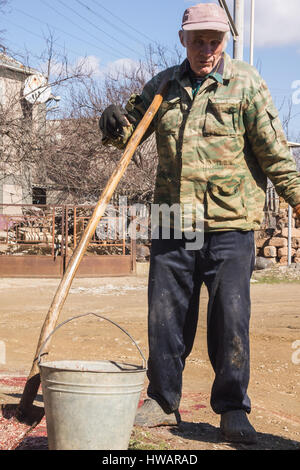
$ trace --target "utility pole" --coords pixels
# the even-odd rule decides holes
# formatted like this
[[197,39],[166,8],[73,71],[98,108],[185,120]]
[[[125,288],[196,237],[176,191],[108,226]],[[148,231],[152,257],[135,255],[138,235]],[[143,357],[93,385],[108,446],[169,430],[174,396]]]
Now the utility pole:
[[238,35],[235,40],[233,46],[233,58],[236,59],[243,60],[244,44],[244,15],[245,9],[244,0],[234,0],[234,20],[236,28],[238,32]]
[[250,65],[253,65],[254,49],[254,31],[255,13],[255,0],[251,0],[251,18],[250,23],[251,21],[250,30]]

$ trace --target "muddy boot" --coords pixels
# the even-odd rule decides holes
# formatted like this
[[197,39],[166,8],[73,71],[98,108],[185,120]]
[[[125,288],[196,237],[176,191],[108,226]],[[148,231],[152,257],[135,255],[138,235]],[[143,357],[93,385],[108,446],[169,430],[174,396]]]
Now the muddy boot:
[[147,427],[168,426],[175,426],[179,424],[181,420],[180,415],[178,410],[174,412],[169,414],[165,413],[158,403],[153,399],[146,399],[143,404],[138,410],[135,419],[134,425]]
[[248,444],[253,444],[257,443],[257,434],[255,430],[249,421],[246,412],[243,410],[233,410],[225,413],[221,415],[220,429],[222,437],[227,441]]

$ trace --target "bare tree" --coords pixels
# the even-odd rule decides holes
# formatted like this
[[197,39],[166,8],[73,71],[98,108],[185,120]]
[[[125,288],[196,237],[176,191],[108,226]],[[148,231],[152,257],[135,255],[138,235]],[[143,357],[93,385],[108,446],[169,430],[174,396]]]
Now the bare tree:
[[[284,98],[278,108],[279,112],[282,112],[282,118],[281,122],[287,138],[288,140],[299,141],[300,137],[300,132],[298,136],[296,136],[291,134],[290,128],[293,120],[300,115],[300,112],[294,112],[294,107],[293,102],[291,98]],[[284,107],[286,103],[286,108],[284,108]]]
[[[23,198],[30,194],[33,184],[42,183],[46,186],[50,181],[44,168],[49,168],[49,160],[56,162],[50,151],[55,154],[57,150],[53,138],[53,127],[47,125],[47,119],[53,111],[53,100],[46,103],[30,102],[24,92],[25,79],[32,73],[39,72],[48,78],[48,85],[52,91],[50,98],[55,98],[53,94],[62,89],[89,78],[84,61],[75,65],[70,65],[66,54],[57,54],[54,47],[55,39],[50,33],[46,42],[46,48],[40,57],[41,67],[40,71],[29,69],[30,60],[29,56],[21,63],[2,53],[3,62],[8,64],[7,70],[2,77],[4,90],[0,106],[0,160],[1,168],[0,177],[6,180],[13,181],[15,185],[22,186],[23,190]],[[12,66],[19,72],[10,72]],[[49,174],[54,175],[54,169]],[[70,137],[74,140],[74,134]]]
[[[112,103],[124,106],[132,93],[140,93],[147,81],[162,69],[181,62],[180,52],[176,48],[170,54],[163,46],[149,46],[146,52],[146,60],[131,67],[126,67],[106,73],[101,80],[95,80],[92,76],[69,87],[68,109],[61,122],[67,122],[69,131],[65,130],[60,141],[60,150],[52,151],[48,150],[48,155],[60,155],[59,162],[66,162],[60,166],[59,179],[67,167],[69,172],[64,179],[65,190],[77,200],[97,200],[99,195],[121,155],[121,152],[112,147],[108,148],[101,145],[101,137],[98,125],[98,119],[105,107]],[[141,145],[120,184],[118,190],[121,194],[126,194],[131,202],[148,202],[152,201],[157,161],[157,154],[155,140],[153,136]],[[47,173],[54,182],[53,174],[48,166]],[[80,165],[85,165],[84,178]],[[56,184],[59,184],[59,180],[55,178]],[[73,162],[70,169],[69,162]],[[71,183],[66,185],[67,180]]]
[[[297,166],[299,172],[300,170],[300,150],[299,148],[295,148],[294,150],[293,148],[293,153]],[[299,142],[300,140],[300,139],[298,140]]]
[[[20,97],[20,91],[10,96],[5,105],[0,105],[0,133],[3,137],[2,142],[1,162],[5,167],[5,176],[9,172],[16,182],[24,187],[24,180],[29,194],[33,186],[45,187],[51,203],[67,202],[74,203],[95,202],[98,198],[120,157],[122,152],[112,147],[107,148],[102,145],[98,122],[100,114],[108,104],[113,103],[124,105],[132,93],[139,93],[147,81],[160,70],[180,61],[182,57],[176,48],[171,54],[161,46],[147,48],[146,60],[131,67],[126,67],[106,73],[100,80],[92,76],[83,60],[75,65],[71,65],[66,54],[56,54],[55,39],[49,30],[46,40],[46,47],[39,59],[42,65],[41,70],[48,79],[54,94],[64,94],[64,103],[57,114],[54,104],[38,104],[32,105]],[[118,188],[119,193],[126,194],[131,202],[148,202],[152,200],[157,162],[157,155],[154,137],[151,137],[141,145]],[[30,64],[30,58],[28,54],[25,61]]]

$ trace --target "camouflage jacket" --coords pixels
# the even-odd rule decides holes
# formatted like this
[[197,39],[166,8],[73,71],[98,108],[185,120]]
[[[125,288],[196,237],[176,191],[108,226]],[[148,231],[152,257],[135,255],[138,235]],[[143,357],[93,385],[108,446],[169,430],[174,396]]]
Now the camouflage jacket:
[[[155,131],[159,159],[156,181],[154,203],[161,204],[176,205],[180,204],[182,208],[200,206],[204,208],[204,231],[245,230],[258,229],[262,221],[267,177],[273,182],[277,192],[293,207],[300,203],[300,175],[297,171],[295,162],[289,150],[279,117],[266,84],[255,68],[244,62],[232,59],[225,53],[222,74],[206,79],[194,98],[186,60],[180,65],[160,73],[148,82],[140,95],[132,95],[125,109],[139,121],[150,104],[165,73],[170,73],[170,82],[162,104],[147,132],[146,137]],[[133,130],[132,126],[124,129],[125,137],[108,142],[120,148],[124,148]],[[195,229],[196,212],[194,208],[192,225]]]

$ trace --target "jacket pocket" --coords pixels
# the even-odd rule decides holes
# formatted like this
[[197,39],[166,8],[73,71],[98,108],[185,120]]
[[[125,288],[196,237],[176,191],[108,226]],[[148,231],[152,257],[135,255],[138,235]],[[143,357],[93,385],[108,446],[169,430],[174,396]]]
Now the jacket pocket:
[[181,97],[175,97],[174,99],[168,100],[164,100],[161,105],[158,112],[158,125],[157,129],[159,133],[163,135],[168,134],[175,134],[178,130],[178,126],[182,118],[181,103]]
[[218,184],[212,182],[208,182],[206,194],[207,216],[208,219],[212,219],[216,221],[228,221],[240,219],[245,219],[247,216],[247,212],[244,200],[244,179],[240,180],[218,181]]
[[219,100],[215,98],[209,98],[207,107],[203,133],[204,136],[214,135],[225,136],[234,136],[240,133],[238,125],[238,121],[240,106],[240,100]]

